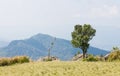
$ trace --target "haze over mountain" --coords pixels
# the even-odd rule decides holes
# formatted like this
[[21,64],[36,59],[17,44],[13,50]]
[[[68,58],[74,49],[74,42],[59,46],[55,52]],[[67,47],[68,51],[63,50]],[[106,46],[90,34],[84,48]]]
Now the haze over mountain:
[[3,47],[7,46],[9,43],[9,42],[4,41],[0,41],[0,48]]
[[[42,34],[38,34],[34,36],[33,36],[28,39],[22,40],[15,40],[11,42],[8,46],[0,49],[0,57],[9,57],[21,55],[26,55],[30,57],[31,59],[35,60],[40,58],[41,57],[47,56],[48,51],[48,47],[49,48],[52,41],[53,41],[54,37],[48,35]],[[71,42],[68,40],[57,38],[56,39],[55,44],[52,50],[51,49],[51,54],[52,56],[56,56],[60,58],[62,60],[68,60],[72,58],[79,50],[81,51],[80,49],[72,47]],[[104,55],[108,53],[106,50],[99,49],[95,47],[91,47],[88,49],[88,53],[96,55]]]

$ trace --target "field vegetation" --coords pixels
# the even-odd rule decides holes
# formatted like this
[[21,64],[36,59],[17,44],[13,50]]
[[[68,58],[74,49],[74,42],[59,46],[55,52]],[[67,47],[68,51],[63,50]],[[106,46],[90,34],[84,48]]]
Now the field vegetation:
[[74,61],[63,62],[61,61],[53,61],[51,62],[33,62],[21,64],[17,64],[10,66],[8,66],[0,67],[0,76],[119,76],[120,74],[120,62],[90,62]]
[[20,63],[25,63],[30,61],[30,59],[26,56],[15,56],[17,57],[9,58],[0,58],[0,66],[6,66],[15,64]]

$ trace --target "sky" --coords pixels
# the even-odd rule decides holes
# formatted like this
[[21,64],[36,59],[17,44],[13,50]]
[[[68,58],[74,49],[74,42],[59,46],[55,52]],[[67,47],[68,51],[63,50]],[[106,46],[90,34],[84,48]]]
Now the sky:
[[9,41],[9,42],[13,40],[25,39],[30,37],[34,35],[39,33],[48,34],[59,38],[63,38],[69,40],[71,40],[71,33],[74,29],[74,26],[77,24],[91,24],[91,26],[97,30],[96,35],[90,43],[91,43],[91,46],[94,46],[103,49],[111,50],[113,46],[120,46],[120,0],[0,0],[0,41]]

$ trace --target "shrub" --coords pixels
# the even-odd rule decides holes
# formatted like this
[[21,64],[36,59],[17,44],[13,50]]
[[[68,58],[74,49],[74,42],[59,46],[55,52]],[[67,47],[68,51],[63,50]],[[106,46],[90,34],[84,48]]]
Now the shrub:
[[18,63],[22,63],[29,62],[30,61],[28,57],[24,56],[20,56],[22,57],[18,57]]
[[91,55],[87,55],[89,56],[85,59],[82,60],[84,61],[99,61],[99,58],[94,56],[90,54]]
[[11,59],[11,63],[15,64],[16,63],[22,63],[29,62],[30,61],[28,57],[24,56],[18,56],[16,57],[15,57]]
[[43,59],[43,61],[52,61],[51,57],[50,60],[48,57],[47,59]]
[[120,50],[118,49],[113,49],[113,50],[108,56],[107,61],[120,61]]
[[56,57],[52,56],[50,58],[46,57],[40,58],[39,61],[51,61],[60,60]]
[[24,56],[16,56],[18,57],[8,58],[1,58],[0,61],[0,66],[10,65],[18,63],[22,63],[29,62],[30,61],[28,57]]
[[10,62],[11,64],[15,64],[18,63],[18,58],[16,57],[12,58],[11,58]]
[[1,58],[0,61],[0,66],[10,65],[8,64],[10,64],[10,60],[7,58]]

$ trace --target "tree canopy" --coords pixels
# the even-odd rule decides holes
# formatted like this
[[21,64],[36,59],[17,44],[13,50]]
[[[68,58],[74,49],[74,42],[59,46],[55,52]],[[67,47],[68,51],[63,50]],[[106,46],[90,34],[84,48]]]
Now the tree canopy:
[[72,33],[72,38],[71,42],[74,47],[82,49],[83,53],[83,57],[84,59],[87,52],[87,50],[89,47],[89,41],[95,36],[96,30],[92,28],[90,24],[78,25],[80,24],[76,25],[75,24],[74,31]]

